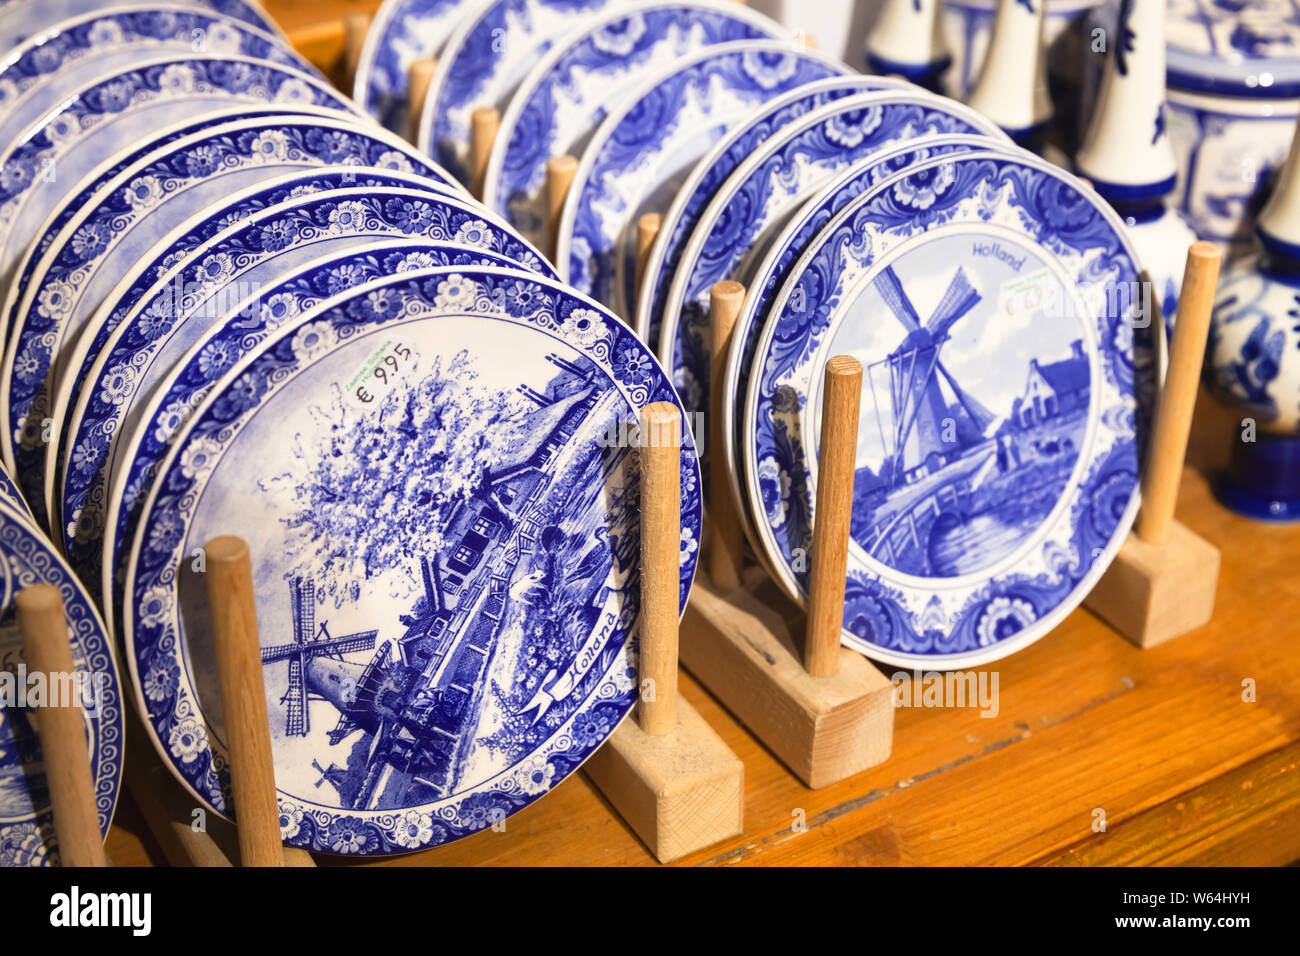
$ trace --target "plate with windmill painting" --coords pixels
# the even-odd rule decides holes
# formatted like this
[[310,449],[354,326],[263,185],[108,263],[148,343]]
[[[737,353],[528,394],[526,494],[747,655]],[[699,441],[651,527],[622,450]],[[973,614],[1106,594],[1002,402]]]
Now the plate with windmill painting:
[[1027,154],[977,151],[922,160],[862,193],[822,229],[792,269],[762,331],[741,420],[744,478],[761,546],[787,591],[805,597],[818,468],[822,370],[830,356],[853,355],[864,367],[843,634],[845,642],[878,660],[902,666],[955,668],[983,664],[1022,648],[1044,634],[1079,603],[1117,551],[1136,510],[1144,410],[1135,387],[1134,338],[1137,268],[1120,220],[1078,179]]
[[[216,534],[239,534],[250,545],[283,839],[292,845],[339,854],[382,855],[429,848],[497,825],[565,780],[608,736],[635,703],[639,531],[637,452],[620,427],[650,401],[677,401],[671,383],[643,343],[612,314],[550,279],[513,269],[471,266],[416,269],[378,279],[326,300],[280,328],[215,384],[178,433],[141,508],[124,579],[123,633],[138,700],[157,749],[194,796],[217,812],[229,813],[229,778],[202,577],[191,556]],[[681,457],[683,521],[679,595],[684,607],[698,552],[701,509],[698,467],[688,440]]]

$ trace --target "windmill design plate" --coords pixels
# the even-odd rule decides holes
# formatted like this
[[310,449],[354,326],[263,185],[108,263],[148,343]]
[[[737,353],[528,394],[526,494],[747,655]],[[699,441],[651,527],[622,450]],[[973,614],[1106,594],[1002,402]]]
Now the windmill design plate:
[[270,115],[213,127],[162,147],[110,177],[89,197],[79,189],[77,207],[31,268],[24,263],[15,271],[28,276],[21,291],[14,285],[8,295],[11,332],[0,376],[8,387],[0,391],[0,419],[5,425],[0,450],[43,517],[49,515],[50,489],[40,491],[50,440],[37,426],[48,417],[61,423],[61,408],[50,397],[57,393],[80,332],[121,280],[163,236],[212,203],[224,202],[241,189],[297,169],[341,165],[349,169],[331,174],[334,182],[356,180],[371,166],[424,173],[442,180],[408,178],[407,184],[460,192],[449,179],[390,134],[357,126],[339,117]]
[[807,83],[770,100],[727,131],[696,164],[677,192],[663,218],[657,238],[646,257],[636,308],[635,327],[643,340],[654,344],[659,342],[665,296],[683,247],[693,231],[696,221],[716,192],[741,163],[766,140],[787,124],[795,121],[812,111],[844,97],[883,89],[910,88],[911,84],[890,78],[853,74]]
[[541,245],[545,231],[545,169],[549,158],[559,155],[581,156],[589,138],[611,107],[640,81],[671,66],[681,56],[707,46],[730,41],[783,37],[788,32],[773,20],[734,3],[720,4],[714,0],[641,4],[629,10],[615,9],[557,43],[519,85],[501,122],[485,175],[484,204],[504,216],[532,242]]
[[61,23],[6,52],[0,67],[0,142],[10,142],[78,87],[135,65],[142,59],[169,53],[239,54],[309,71],[313,68],[275,36],[245,23],[204,10],[173,7],[141,6],[93,13]]
[[[676,401],[673,389],[651,354],[617,318],[554,282],[510,269],[434,269],[391,276],[326,302],[270,338],[215,386],[178,436],[141,513],[126,576],[125,640],[138,698],[160,753],[197,797],[220,813],[227,810],[228,779],[216,690],[210,685],[201,580],[186,557],[216,533],[240,533],[252,551],[284,840],[290,844],[333,853],[384,854],[431,847],[489,827],[541,796],[580,765],[631,709],[635,696],[634,646],[639,611],[636,455],[627,443],[607,441],[608,430],[651,401]],[[684,606],[695,564],[700,516],[699,483],[693,448],[683,448],[681,600]]]
[[642,214],[662,210],[699,159],[734,124],[765,102],[802,85],[850,71],[847,66],[821,54],[792,47],[789,42],[758,40],[721,44],[695,52],[628,95],[597,130],[583,157],[570,188],[559,226],[556,259],[561,275],[578,290],[610,306],[616,314],[630,318],[634,297],[636,247],[635,223]]
[[[8,0],[0,6],[0,50],[9,50],[28,37],[41,33],[64,20],[113,8],[131,5],[131,0]],[[217,12],[274,34],[279,34],[278,26],[255,3],[244,0],[176,0],[176,6]]]
[[[79,403],[61,435],[60,471],[51,477],[51,486],[60,488],[61,526],[68,555],[85,581],[98,581],[98,540],[102,532],[104,484],[115,462],[118,435],[133,428],[140,409],[135,397],[147,395],[176,360],[232,305],[248,298],[280,274],[335,250],[356,248],[386,237],[414,236],[475,245],[545,274],[548,268],[534,250],[479,207],[429,190],[394,186],[334,188],[293,198],[231,221],[225,208],[216,207],[183,227],[181,239],[159,243],[122,283],[89,325],[74,356],[84,377],[69,375],[63,401]],[[351,170],[331,174],[338,178],[353,175]]]
[[744,437],[738,429],[755,353],[772,303],[790,269],[829,220],[864,191],[914,164],[939,155],[989,148],[993,140],[981,134],[950,134],[928,137],[884,147],[844,171],[810,199],[792,216],[748,278],[749,288],[733,330],[731,349],[723,366],[721,413],[723,434],[731,437],[723,444],[726,472],[742,529],[757,554],[761,554],[749,501],[743,490],[742,468]]
[[[65,548],[79,563],[83,577],[94,572],[93,556],[87,552],[100,543],[100,603],[112,634],[121,633],[119,589],[125,574],[122,543],[131,541],[144,499],[174,437],[211,388],[236,361],[285,324],[324,301],[377,278],[421,268],[488,265],[518,268],[518,264],[485,249],[412,237],[369,243],[362,249],[331,254],[278,277],[226,311],[177,361],[161,365],[167,374],[138,398],[141,408],[132,412],[133,425],[122,426],[110,441],[116,443],[104,472],[98,475],[89,495],[95,513],[106,510],[109,517],[101,530],[96,522],[83,522],[65,538]],[[63,471],[64,510],[71,514],[85,496],[73,483],[66,465]],[[104,402],[106,395],[82,404],[74,418],[105,417],[94,406]],[[106,509],[102,497],[105,486],[110,488]],[[75,436],[90,429],[84,425],[72,431]],[[68,442],[75,449],[80,439]]]
[[730,278],[748,286],[755,265],[787,218],[839,172],[893,143],[943,133],[979,133],[1009,144],[994,124],[968,108],[921,91],[890,91],[868,93],[836,100],[781,128],[751,153],[726,180],[700,214],[674,269],[665,305],[659,355],[679,389],[688,412],[704,411],[708,405],[709,349],[708,311],[710,288],[717,282]]
[[424,102],[417,135],[418,146],[469,186],[470,182],[470,120],[473,109],[491,105],[504,114],[514,89],[554,40],[575,29],[607,7],[619,6],[622,0],[488,0],[446,40]]
[[[112,647],[99,616],[83,588],[30,518],[13,510],[7,500],[0,504],[0,653],[0,670],[26,685],[23,642],[16,624],[15,598],[19,590],[37,582],[57,585],[65,605],[76,672],[86,680],[82,699],[101,834],[107,834],[119,792],[124,745],[124,728],[120,680]],[[45,866],[57,861],[57,848],[38,737],[25,708],[5,707],[0,708],[0,866]]]
[[850,203],[816,238],[781,289],[761,339],[744,411],[745,477],[763,549],[787,592],[804,596],[815,496],[822,368],[833,355],[849,354],[863,361],[864,377],[844,622],[844,640],[873,657],[895,665],[961,667],[985,663],[1020,649],[1044,634],[1079,602],[1116,552],[1136,510],[1140,451],[1133,357],[1137,267],[1120,222],[1108,206],[1072,176],[1032,157],[976,152],[917,163]]
[[358,58],[352,96],[360,107],[388,130],[406,136],[411,130],[408,97],[409,69],[415,62],[436,56],[449,36],[473,6],[474,0],[385,0],[374,15]]

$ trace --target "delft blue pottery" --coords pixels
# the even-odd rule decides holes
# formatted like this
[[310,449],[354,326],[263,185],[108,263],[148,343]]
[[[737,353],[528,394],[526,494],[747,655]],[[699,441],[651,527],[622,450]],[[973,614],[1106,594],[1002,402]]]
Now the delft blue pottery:
[[904,89],[910,87],[905,82],[886,78],[848,75],[807,83],[768,101],[726,132],[694,167],[673,198],[659,230],[660,239],[653,246],[646,260],[636,309],[635,328],[643,340],[655,344],[659,342],[666,296],[671,278],[677,271],[682,249],[692,234],[699,217],[719,188],[743,161],[767,139],[788,124],[827,104],[848,96],[883,89]]
[[634,299],[636,243],[627,241],[640,214],[666,206],[694,165],[729,128],[763,103],[805,84],[846,72],[848,68],[823,56],[776,41],[741,41],[712,47],[685,58],[623,101],[596,132],[571,185],[559,228],[556,259],[561,274],[574,288],[610,306],[618,314],[629,318]]
[[408,110],[408,73],[413,62],[437,56],[444,42],[474,5],[474,0],[385,0],[374,14],[357,62],[352,97],[363,110],[387,129],[400,135],[408,135],[411,121]]
[[62,487],[60,524],[67,553],[84,581],[97,581],[106,479],[114,467],[118,434],[130,432],[140,410],[137,397],[147,395],[165,372],[228,306],[259,290],[281,272],[333,250],[369,245],[380,237],[415,236],[476,246],[543,273],[550,271],[538,254],[479,207],[443,195],[405,186],[343,186],[337,172],[326,190],[267,205],[268,194],[253,194],[235,214],[219,209],[192,219],[181,239],[155,246],[84,335],[84,356],[69,394],[83,397],[83,413],[69,422],[73,431],[65,431],[52,486]]
[[610,109],[645,79],[673,65],[682,56],[707,46],[730,41],[781,37],[785,32],[775,23],[736,4],[729,9],[708,0],[701,2],[668,2],[627,12],[617,9],[557,43],[521,84],[504,115],[486,172],[483,203],[505,217],[531,241],[539,245],[545,237],[545,167],[550,158],[557,155],[581,156],[588,140]]
[[[25,683],[22,638],[16,623],[15,595],[23,588],[40,582],[57,586],[64,603],[76,672],[90,677],[92,692],[84,702],[95,804],[101,833],[107,834],[119,792],[125,744],[121,686],[113,649],[96,609],[79,582],[28,516],[12,509],[7,500],[0,504],[0,639],[0,670]],[[53,865],[59,862],[48,789],[45,783],[40,742],[27,707],[1,707],[0,712],[0,867]]]
[[[383,276],[442,265],[465,267],[477,265],[518,266],[512,260],[483,248],[413,237],[369,243],[364,250],[335,253],[283,274],[224,311],[176,362],[166,365],[154,386],[137,397],[140,408],[132,411],[133,424],[123,425],[110,441],[113,461],[121,463],[91,486],[90,497],[107,516],[105,527],[95,528],[89,518],[66,532],[65,547],[74,559],[86,564],[83,575],[102,568],[98,587],[107,622],[116,634],[121,632],[119,587],[125,573],[122,544],[130,541],[152,479],[180,428],[212,387],[242,357],[288,322],[328,299]],[[107,389],[91,401],[82,400],[75,417],[86,424],[69,429],[76,437],[67,443],[74,448],[104,426],[93,423],[107,419],[103,407],[114,403]],[[64,466],[64,512],[70,514],[83,505],[85,480]],[[100,501],[107,486],[107,507]],[[98,540],[100,549],[97,555],[91,552]]]
[[143,59],[176,52],[242,55],[310,71],[314,68],[269,33],[208,11],[170,7],[142,7],[91,14],[73,21],[63,21],[8,53],[0,68],[0,142],[8,142],[58,104],[62,97],[97,79],[131,67]]
[[582,26],[589,18],[617,4],[617,0],[492,0],[476,8],[474,13],[446,42],[424,102],[417,139],[421,149],[458,177],[463,184],[470,185],[470,117],[475,107],[494,106],[504,114],[512,93],[536,59],[545,53],[556,39]]
[[198,211],[244,187],[298,168],[331,165],[374,166],[444,177],[442,181],[428,180],[430,189],[451,189],[450,180],[392,137],[328,117],[273,115],[216,126],[157,149],[110,178],[92,177],[100,187],[89,197],[78,191],[78,207],[30,270],[20,265],[17,272],[27,274],[23,289],[11,288],[7,321],[11,328],[0,376],[7,385],[0,393],[0,420],[6,425],[0,446],[43,523],[48,518],[49,494],[40,492],[50,438],[42,423],[48,418],[61,423],[63,410],[53,401],[81,330],[153,244]]
[[709,290],[715,283],[729,278],[750,287],[755,269],[774,237],[793,213],[841,171],[894,143],[942,133],[983,133],[996,142],[1008,142],[995,125],[968,108],[918,90],[874,92],[837,100],[783,127],[752,152],[719,188],[695,224],[691,237],[673,271],[659,345],[660,359],[672,375],[688,411],[703,411],[708,407],[710,357],[708,319]]
[[[629,445],[605,441],[609,428],[651,401],[675,401],[673,389],[649,353],[616,317],[558,285],[528,273],[480,268],[420,270],[371,283],[318,306],[266,341],[213,388],[177,437],[144,506],[126,578],[126,644],[139,680],[139,701],[161,754],[206,805],[228,813],[229,779],[213,687],[195,681],[211,654],[205,616],[189,610],[202,577],[189,571],[185,555],[219,528],[245,536],[252,546],[267,699],[271,718],[282,836],[291,845],[342,854],[390,854],[439,845],[496,825],[567,778],[608,736],[635,703],[635,637],[639,614],[636,453]],[[699,481],[692,448],[683,448],[681,598],[694,572],[700,516]]]
[[812,242],[779,292],[757,350],[741,427],[745,440],[744,472],[762,548],[786,591],[804,597],[816,481],[821,369],[829,356],[848,353],[863,361],[864,383],[844,620],[844,640],[875,658],[899,666],[967,667],[998,659],[1043,636],[1082,599],[1118,549],[1137,507],[1140,409],[1134,383],[1133,308],[1110,291],[1135,286],[1137,267],[1117,217],[1067,174],[1030,156],[975,152],[917,163],[852,201]]
[[[135,4],[130,0],[8,0],[0,6],[0,50],[8,50],[29,37],[40,34],[62,21],[87,14]],[[215,12],[251,25],[271,33],[278,33],[278,27],[256,4],[238,0],[177,0],[176,6]]]

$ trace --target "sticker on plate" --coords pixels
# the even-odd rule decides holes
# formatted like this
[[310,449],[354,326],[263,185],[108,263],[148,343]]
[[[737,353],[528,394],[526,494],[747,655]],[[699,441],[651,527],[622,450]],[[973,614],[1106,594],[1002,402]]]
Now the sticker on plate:
[[387,337],[381,346],[371,353],[364,363],[348,381],[344,390],[347,404],[360,411],[368,411],[380,406],[384,397],[391,391],[404,376],[415,369],[418,363],[418,353],[412,340],[399,336]]

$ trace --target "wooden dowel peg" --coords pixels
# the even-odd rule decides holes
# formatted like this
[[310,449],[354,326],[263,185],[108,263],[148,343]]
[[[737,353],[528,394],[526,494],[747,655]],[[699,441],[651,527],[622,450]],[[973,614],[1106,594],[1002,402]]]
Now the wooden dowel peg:
[[426,58],[414,61],[408,69],[407,107],[408,137],[412,142],[416,139],[426,97],[437,67],[436,59]]
[[214,647],[230,761],[234,809],[242,865],[278,867],[284,865],[268,717],[264,689],[250,559],[247,545],[240,537],[224,536],[212,539],[206,546],[207,590],[210,604]]
[[487,166],[500,125],[500,112],[494,107],[478,107],[471,113],[471,172],[474,195],[482,199]]
[[642,625],[640,639],[640,674],[639,723],[648,735],[661,736],[672,732],[676,726],[681,525],[680,504],[681,412],[671,401],[647,405],[641,412],[640,431],[641,518],[641,567]]
[[842,630],[848,550],[853,501],[855,466],[863,370],[860,361],[849,356],[835,356],[828,360],[824,371],[817,489],[814,516],[806,638],[804,653],[806,670],[814,676],[827,677],[837,673]]
[[558,251],[558,234],[564,206],[579,165],[577,158],[569,155],[558,155],[550,158],[546,165],[546,197],[547,253],[553,261]]
[[[96,807],[95,788],[82,711],[78,701],[51,700],[37,712],[37,727],[41,743],[45,777],[50,796],[61,864],[69,867],[108,866]],[[26,663],[29,673],[44,673],[49,688],[81,686],[62,677],[73,675],[75,667],[61,593],[55,585],[44,583],[27,587],[16,596],[18,624],[23,637]]]
[[1170,350],[1166,379],[1160,394],[1152,439],[1143,482],[1142,508],[1137,521],[1137,534],[1145,542],[1158,545],[1166,542],[1170,534],[1191,425],[1222,256],[1221,249],[1214,243],[1202,240],[1192,244],[1188,252]]
[[715,586],[726,592],[740,587],[743,564],[742,530],[725,467],[726,456],[725,443],[731,439],[722,429],[722,383],[733,331],[745,298],[746,288],[738,282],[724,279],[710,288],[709,322],[710,334],[709,393],[710,397],[709,416],[706,426],[709,457],[708,511],[712,534],[709,552],[709,576]]
[[[641,216],[637,221],[637,248],[635,282],[636,294],[639,298],[641,284],[652,248],[662,225],[662,216],[657,213],[648,213]],[[635,316],[624,316],[625,320],[631,322]]]
[[350,86],[355,75],[360,59],[361,54],[372,19],[372,15],[365,13],[348,14],[344,19],[344,65],[345,76]]

